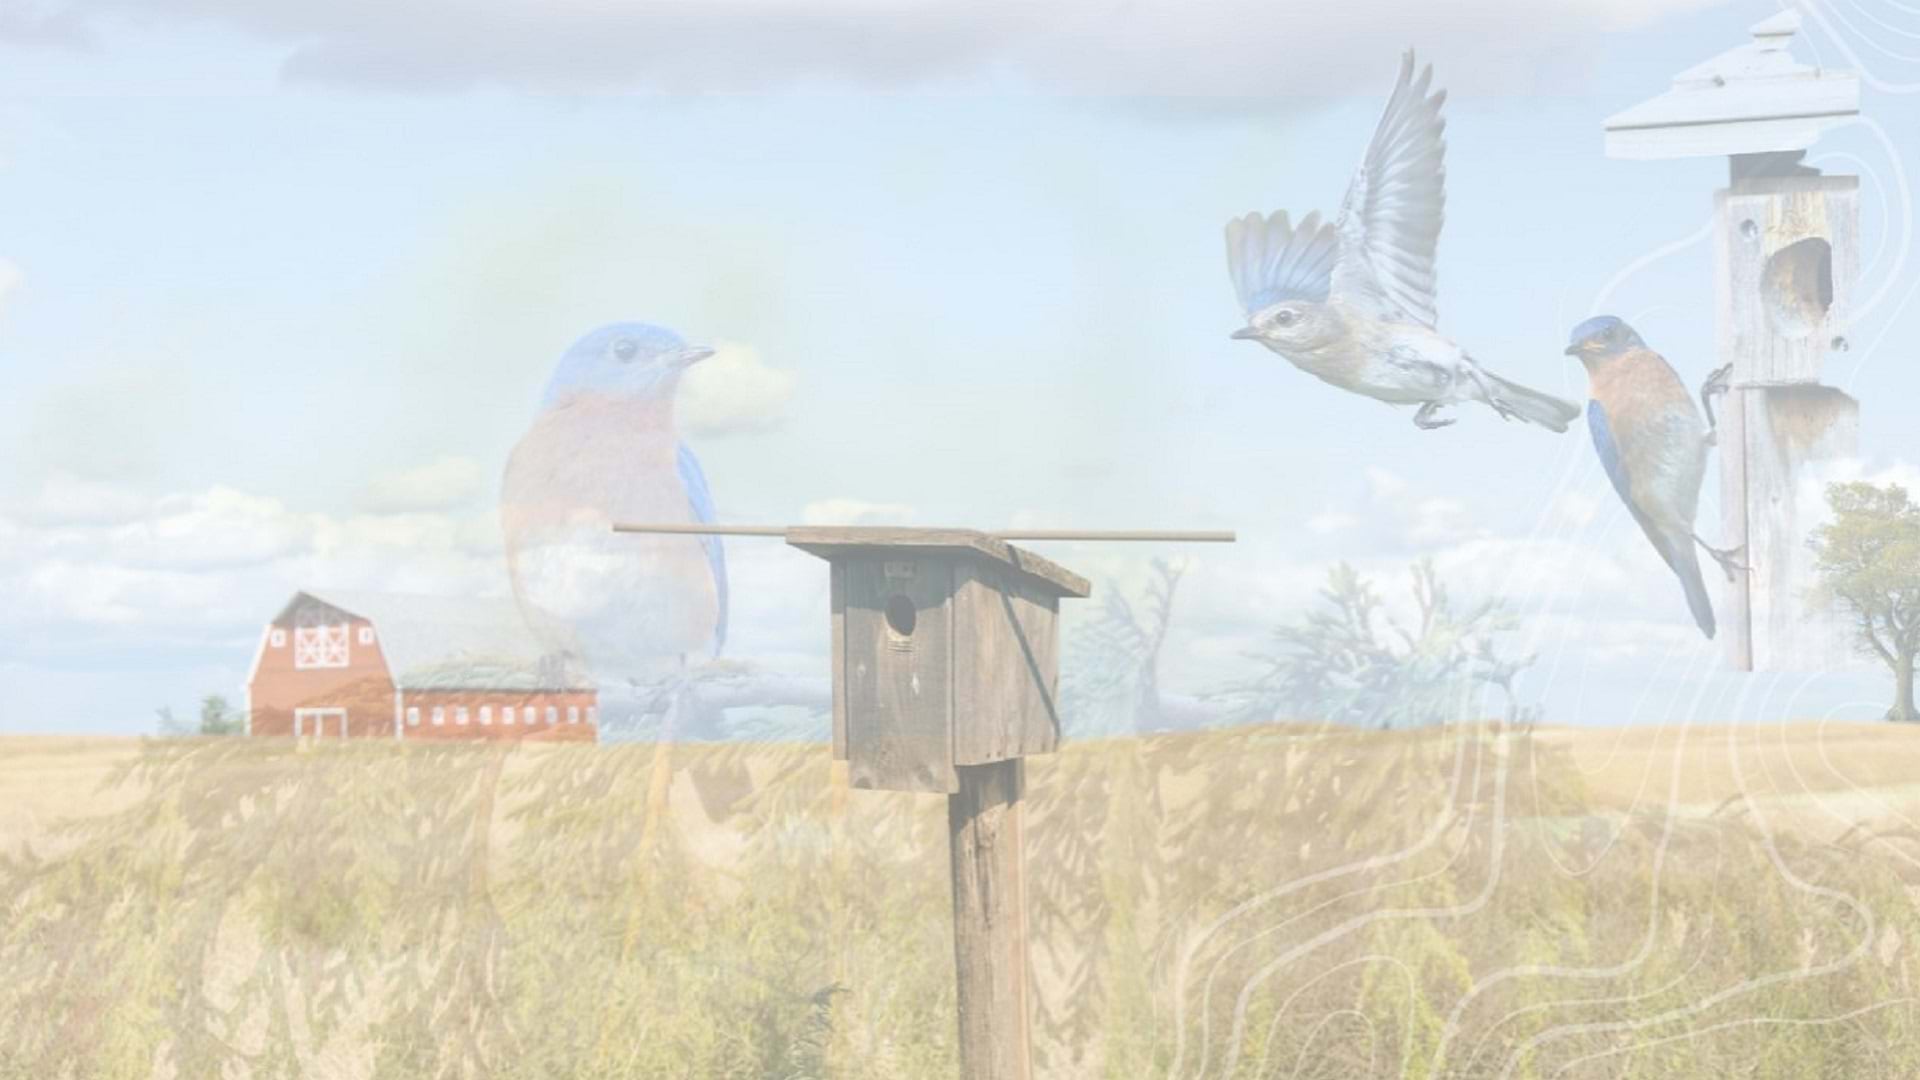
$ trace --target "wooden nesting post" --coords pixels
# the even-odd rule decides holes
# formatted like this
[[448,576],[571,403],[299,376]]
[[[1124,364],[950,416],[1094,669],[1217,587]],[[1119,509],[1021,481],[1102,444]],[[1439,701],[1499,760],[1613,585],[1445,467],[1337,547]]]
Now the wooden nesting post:
[[1858,115],[1858,77],[1798,64],[1789,51],[1800,17],[1789,10],[1753,26],[1754,41],[1679,74],[1670,91],[1605,120],[1607,156],[1634,160],[1726,155],[1730,163],[1728,186],[1715,194],[1716,297],[1719,363],[1732,365],[1731,390],[1716,406],[1721,467],[1722,545],[1743,545],[1749,571],[1722,589],[1719,611],[1729,663],[1738,671],[1817,670],[1842,665],[1849,656],[1845,627],[1813,601],[1814,574],[1806,537],[1821,513],[1824,494],[1812,481],[1822,464],[1853,455],[1858,447],[1858,403],[1844,391],[1820,384],[1826,357],[1845,350],[1859,264],[1858,177],[1823,174],[1800,161],[1822,133]]
[[1118,541],[1233,541],[1232,532],[1179,533],[1046,531],[990,534],[961,529],[621,524],[615,532],[776,536],[831,563],[833,755],[848,764],[852,787],[943,794],[948,802],[961,1076],[966,1080],[1030,1080],[1029,983],[1021,806],[1025,756],[1054,751],[1061,735],[1057,708],[1059,600],[1089,596],[1088,581],[1007,541],[1011,539]]
[[833,659],[833,747],[835,758],[848,761],[851,784],[857,787],[947,795],[962,1077],[1012,1080],[1030,1077],[1029,1003],[1021,800],[1025,755],[1052,752],[1058,744],[1058,608],[1061,598],[1086,598],[1090,584],[1064,568],[993,537],[965,530],[846,528],[793,528],[787,542],[830,561]]

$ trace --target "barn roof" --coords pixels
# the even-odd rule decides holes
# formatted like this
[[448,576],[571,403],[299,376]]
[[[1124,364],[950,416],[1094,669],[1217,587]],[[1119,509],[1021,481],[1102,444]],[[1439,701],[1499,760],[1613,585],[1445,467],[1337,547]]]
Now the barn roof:
[[[403,690],[494,690],[498,691],[587,690],[595,687],[570,630],[553,619],[542,619],[542,632],[536,636],[515,601],[326,589],[300,591],[284,607],[274,622],[286,622],[306,597],[372,623],[396,686]],[[543,640],[563,643],[557,650]]]

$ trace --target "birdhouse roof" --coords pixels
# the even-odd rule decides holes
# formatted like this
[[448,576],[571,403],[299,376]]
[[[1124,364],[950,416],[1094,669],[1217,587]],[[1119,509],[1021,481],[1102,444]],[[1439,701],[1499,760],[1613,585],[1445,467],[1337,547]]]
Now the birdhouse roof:
[[975,530],[926,528],[823,526],[795,526],[785,531],[788,544],[828,560],[864,556],[943,554],[971,559],[1007,568],[1043,589],[1059,596],[1082,598],[1091,594],[1089,581],[1044,558]]
[[1799,14],[1789,9],[1752,26],[1753,42],[1720,54],[1675,76],[1671,90],[1605,119],[1607,156],[1638,159],[1733,155],[1802,150],[1812,145],[1822,133],[1859,113],[1859,77],[1852,72],[1834,72],[1796,62],[1789,49],[1801,23]]
[[542,619],[541,633],[536,636],[514,601],[343,590],[304,590],[293,597],[275,619],[276,623],[289,623],[303,604],[313,601],[372,623],[393,681],[402,690],[486,690],[527,692],[593,688],[595,683],[579,659],[579,647],[552,650],[543,641],[571,644],[571,629],[551,619]]

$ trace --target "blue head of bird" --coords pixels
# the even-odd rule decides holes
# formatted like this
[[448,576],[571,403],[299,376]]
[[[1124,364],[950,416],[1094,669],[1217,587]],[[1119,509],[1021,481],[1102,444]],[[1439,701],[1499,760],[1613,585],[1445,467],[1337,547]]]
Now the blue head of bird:
[[1613,358],[1635,350],[1646,349],[1645,343],[1629,324],[1614,316],[1598,316],[1585,320],[1572,330],[1565,355],[1577,357],[1590,366],[1594,363]]
[[627,322],[604,325],[582,336],[569,347],[556,366],[543,395],[543,406],[552,406],[574,398],[590,397],[606,400],[646,400],[661,397],[671,398],[681,375],[694,364],[712,355],[713,348],[691,345],[671,330],[645,323]]
[[1312,352],[1343,336],[1344,331],[1338,316],[1324,303],[1303,299],[1288,299],[1264,307],[1250,315],[1247,326],[1233,332],[1231,339],[1256,341],[1282,355]]

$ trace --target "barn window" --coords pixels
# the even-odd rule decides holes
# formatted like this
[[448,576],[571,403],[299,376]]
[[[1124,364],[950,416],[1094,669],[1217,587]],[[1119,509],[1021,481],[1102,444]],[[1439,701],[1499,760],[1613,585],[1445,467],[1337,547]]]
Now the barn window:
[[338,616],[333,610],[319,605],[305,605],[297,613],[293,639],[295,669],[340,668],[348,666],[349,658],[347,627],[344,622],[328,622]]
[[420,711],[418,707],[408,707],[406,711],[406,721],[408,726],[413,727],[419,726],[420,722]]
[[545,711],[545,720],[548,725],[552,725],[557,722],[558,714],[557,706],[548,705]]
[[270,643],[272,647],[277,648],[285,647],[286,642],[286,634],[284,629],[276,628],[270,632]]
[[567,710],[567,722],[570,724],[578,724],[580,717],[580,711],[578,706],[569,706]]
[[372,645],[374,638],[374,633],[371,626],[362,626],[358,628],[357,636],[359,644],[364,645]]
[[432,724],[436,726],[444,726],[445,722],[445,710],[443,706],[434,706],[432,712]]
[[479,724],[490,726],[492,722],[492,707],[489,705],[483,705],[479,707]]
[[467,725],[470,719],[469,708],[464,705],[456,706],[455,715],[455,719],[456,725],[463,726]]
[[516,721],[516,707],[509,705],[502,707],[502,723],[508,725],[513,725]]

